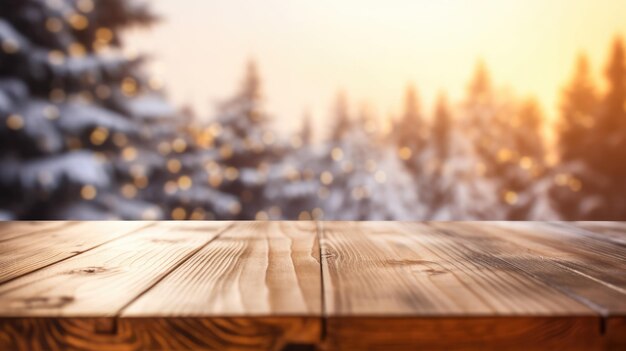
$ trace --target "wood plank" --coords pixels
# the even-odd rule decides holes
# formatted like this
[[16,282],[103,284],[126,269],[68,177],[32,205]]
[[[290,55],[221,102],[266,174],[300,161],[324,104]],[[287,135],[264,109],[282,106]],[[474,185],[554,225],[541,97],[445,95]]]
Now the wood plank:
[[609,242],[573,231],[563,226],[540,222],[489,222],[479,224],[481,228],[488,230],[492,228],[501,228],[500,234],[501,238],[512,242],[552,261],[588,277],[623,294],[626,294],[626,250]]
[[503,260],[465,242],[420,223],[370,222],[365,223],[349,222],[325,222],[321,244],[326,314],[330,316],[379,315],[393,316],[524,315],[596,315],[592,310]]
[[320,323],[313,323],[310,319],[293,317],[255,318],[157,318],[125,318],[117,320],[113,319],[83,318],[0,318],[0,347],[4,350],[80,350],[89,351],[112,350],[226,350],[251,351],[262,350],[275,351],[282,350],[289,345],[303,345],[320,334]]
[[243,316],[266,315],[296,315],[321,316],[321,285],[318,243],[315,222],[239,222],[201,250],[178,269],[128,307],[122,315],[126,317],[162,316]]
[[79,222],[71,221],[9,221],[5,222],[0,222],[0,242],[2,242],[25,235],[40,234],[41,232],[53,229],[65,227],[77,224]]
[[[183,318],[191,330],[197,331],[194,337],[177,334],[177,328],[166,328],[159,332],[173,336],[177,343],[165,346],[175,348],[187,344],[199,349],[252,349],[277,350],[290,343],[314,344],[320,342],[322,321],[321,276],[319,258],[319,246],[315,223],[311,222],[238,222],[229,230],[201,250],[158,284],[123,311],[122,316],[125,320],[140,318],[148,321],[150,316],[168,317],[176,319]],[[255,328],[239,330],[234,328],[222,329],[219,335],[211,331],[212,325],[219,322],[244,323]],[[133,331],[141,327],[129,325]],[[148,348],[164,346],[150,344]]]
[[535,316],[519,317],[511,316],[493,317],[404,318],[400,317],[389,318],[381,317],[329,317],[327,324],[329,335],[324,350],[359,351],[363,350],[374,351],[455,350],[517,350],[521,351],[534,350],[577,350],[584,351],[605,349],[598,332],[598,320],[593,317],[582,317],[576,318]]
[[[91,317],[108,317],[117,315],[123,307],[149,288],[179,264],[215,237],[220,231],[227,227],[226,223],[208,222],[160,222],[158,225],[147,227],[71,258],[11,281],[0,286],[0,315],[4,317],[23,317],[27,316],[42,317],[80,316]],[[90,242],[91,232],[85,231],[80,236],[86,242]],[[108,226],[101,223],[92,223],[93,231],[102,226],[105,230]],[[122,225],[129,225],[129,222],[115,222]]]
[[483,250],[465,238],[449,234],[420,223],[371,223],[324,222],[321,241],[323,280],[327,322],[327,343],[329,349],[350,350],[478,349],[556,349],[593,350],[602,348],[601,319],[594,311],[497,256]]
[[[618,285],[595,276],[608,266],[607,275],[624,275],[623,248],[618,242],[621,233],[618,225],[551,223],[368,223],[324,222],[321,244],[312,222],[241,222],[224,231],[229,224],[210,222],[160,222],[153,227],[125,234],[95,247],[85,238],[79,252],[0,285],[0,350],[188,349],[223,350],[280,350],[291,345],[311,345],[324,341],[324,350],[511,349],[623,350],[626,346],[626,321],[622,291]],[[62,250],[79,237],[90,237],[85,229],[71,234],[47,235]],[[12,243],[46,234],[34,233],[16,236],[4,242]],[[30,239],[30,243],[45,250],[47,245]]]
[[[116,239],[150,224],[149,222],[83,222],[64,226],[53,227],[31,235],[21,235],[3,242],[0,246],[0,284],[41,268],[77,255],[109,241]],[[12,222],[9,226],[16,225],[20,227],[18,223]]]
[[590,232],[598,234],[597,237],[611,242],[625,249],[626,249],[626,222],[562,222],[561,225],[570,226],[577,228],[583,229]]
[[482,222],[436,222],[429,225],[462,240],[467,245],[471,245],[476,249],[503,260],[562,292],[588,306],[604,316],[626,313],[626,295],[598,281],[565,266],[559,263],[567,259],[560,255],[556,257],[546,255],[542,252],[536,252],[525,246],[520,246],[519,238],[510,238],[515,234],[502,227],[488,225]]
[[622,316],[620,317],[611,317],[607,319],[606,324],[606,329],[605,333],[606,341],[605,350],[616,350],[614,351],[622,350],[626,350],[626,316]]

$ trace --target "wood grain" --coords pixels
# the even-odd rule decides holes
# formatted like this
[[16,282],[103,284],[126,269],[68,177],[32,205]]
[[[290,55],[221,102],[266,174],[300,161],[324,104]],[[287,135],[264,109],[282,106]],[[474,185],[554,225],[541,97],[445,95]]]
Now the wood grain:
[[596,237],[602,240],[607,240],[625,249],[626,249],[626,222],[562,222],[557,224],[566,226],[569,228],[573,227],[585,230],[594,233]]
[[28,224],[24,225],[17,222],[11,222],[5,230],[12,232],[11,228],[16,227],[16,232],[30,234],[13,236],[12,238],[1,243],[0,248],[0,283],[5,282],[41,268],[77,255],[104,243],[116,239],[150,224],[146,222],[84,222],[59,226],[41,225],[43,229],[35,234],[21,231],[21,229],[41,226],[36,224]]
[[611,317],[606,320],[605,333],[605,350],[617,351],[620,350],[626,350],[626,316],[622,316],[620,317]]
[[[496,234],[502,239],[512,242],[528,250],[538,257],[542,257],[561,266],[585,276],[622,294],[626,294],[626,251],[618,245],[599,239],[588,233],[577,232],[559,223],[525,222],[490,222],[473,225],[486,230],[500,229]],[[624,313],[623,304],[615,301],[609,301],[613,306],[607,313],[615,312]],[[597,301],[602,305],[609,305],[606,301]]]
[[503,259],[492,250],[484,250],[474,240],[421,223],[367,223],[325,222],[322,234],[322,261],[327,322],[327,342],[329,349],[346,350],[382,350],[513,349],[517,350],[538,349],[550,350],[556,348],[586,350],[601,349],[600,316],[592,310],[513,264]]
[[[186,222],[163,222],[156,226],[148,227],[107,243],[76,256],[14,280],[0,286],[0,315],[5,317],[18,316],[54,317],[67,316],[103,317],[117,315],[123,307],[149,288],[218,234],[228,224]],[[77,236],[89,242],[92,232]],[[97,224],[105,229],[111,229],[107,225]]]
[[400,318],[368,317],[364,318],[344,317],[332,317],[327,320],[329,336],[326,342],[326,350],[360,351],[365,350],[373,351],[456,350],[518,350],[522,351],[533,350],[579,350],[583,351],[603,350],[604,345],[599,332],[597,318],[591,317],[570,318],[566,317],[496,317]]
[[[182,349],[187,348],[220,350],[225,349],[278,350],[290,343],[316,344],[321,340],[321,281],[319,259],[319,249],[315,224],[310,222],[241,222],[236,224],[197,253],[122,312],[124,322],[143,320],[146,325],[128,324],[135,334],[146,333],[145,328],[155,331],[148,334],[166,336],[159,338],[141,338],[149,341],[146,348],[171,349]],[[172,317],[154,322],[150,317]]]
[[291,315],[319,316],[321,312],[321,285],[318,243],[315,224],[311,222],[239,222],[196,254],[170,275],[132,304],[123,312],[123,316],[217,316]]
[[27,221],[17,222],[0,222],[0,242],[8,240],[25,235],[39,234],[44,231],[57,228],[65,228],[76,224],[79,222],[65,221]]
[[461,238],[451,236],[420,223],[399,223],[385,222],[373,223],[325,222],[321,241],[326,314],[332,316],[382,315],[386,316],[531,315],[595,315],[592,310],[507,262],[466,242]]
[[319,222],[260,222],[0,222],[0,350],[263,350],[310,349],[315,345],[324,350],[502,350],[621,350],[626,349],[626,223],[616,222],[422,222]]
[[493,226],[480,222],[444,222],[428,224],[433,227],[455,237],[459,242],[498,258],[524,271],[537,279],[582,303],[604,316],[615,314],[626,314],[626,294],[575,270],[569,268],[560,263],[572,259],[564,255],[554,256],[546,256],[527,247],[517,238],[511,238],[512,233],[503,226]]
[[119,320],[107,318],[0,318],[0,350],[79,350],[88,351],[111,350],[218,350],[253,350],[279,351],[292,344],[309,344],[312,340],[319,343],[320,323],[312,319],[291,317],[213,318],[124,318]]

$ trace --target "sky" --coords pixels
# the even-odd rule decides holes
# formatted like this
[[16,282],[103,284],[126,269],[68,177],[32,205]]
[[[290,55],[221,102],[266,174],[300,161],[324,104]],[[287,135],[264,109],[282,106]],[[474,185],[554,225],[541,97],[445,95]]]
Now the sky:
[[191,105],[201,116],[211,116],[215,104],[235,92],[242,78],[246,62],[252,58],[256,60],[263,78],[266,106],[278,127],[286,130],[298,128],[306,110],[312,115],[320,130],[326,127],[335,95],[341,90],[346,92],[355,111],[367,104],[381,119],[400,114],[406,84],[416,84],[426,111],[431,109],[434,98],[443,90],[453,102],[462,98],[476,63],[480,58],[486,63],[496,84],[513,89],[521,97],[533,96],[540,100],[548,117],[556,115],[560,90],[571,75],[575,59],[580,52],[587,52],[597,78],[602,76],[609,46],[616,34],[626,34],[626,0],[315,0],[150,0],[155,12],[162,16],[162,22],[147,30],[133,30],[126,39],[127,48],[152,55],[151,72],[164,81],[169,96],[176,105]]

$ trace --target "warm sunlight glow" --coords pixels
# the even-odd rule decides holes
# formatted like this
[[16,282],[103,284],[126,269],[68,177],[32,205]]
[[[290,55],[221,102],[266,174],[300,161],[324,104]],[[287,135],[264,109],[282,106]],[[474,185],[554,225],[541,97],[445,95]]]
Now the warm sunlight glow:
[[478,58],[483,58],[488,64],[497,83],[513,87],[519,95],[536,95],[549,115],[554,115],[558,96],[558,89],[570,75],[576,54],[581,50],[588,51],[593,65],[603,64],[605,50],[614,34],[626,32],[622,14],[626,12],[626,2],[609,0],[500,1],[490,0],[397,0],[392,3],[374,0],[314,1],[271,0],[262,2],[189,0],[183,2],[153,0],[156,11],[166,15],[166,20],[152,31],[133,34],[129,43],[135,50],[152,52],[158,57],[156,73],[162,77],[170,94],[179,103],[190,103],[199,113],[208,114],[212,103],[234,89],[243,63],[251,56],[259,60],[270,110],[280,117],[279,126],[297,127],[305,108],[317,118],[325,118],[328,114],[331,99],[339,88],[345,89],[356,108],[367,100],[379,116],[397,115],[404,87],[409,82],[415,83],[428,108],[438,91],[444,89],[454,101],[463,96],[467,81]]

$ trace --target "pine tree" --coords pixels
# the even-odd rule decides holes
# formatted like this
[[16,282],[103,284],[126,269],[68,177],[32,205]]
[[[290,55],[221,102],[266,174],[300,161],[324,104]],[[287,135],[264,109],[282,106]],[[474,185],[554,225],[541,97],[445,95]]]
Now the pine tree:
[[447,97],[442,92],[438,97],[434,113],[434,120],[432,128],[431,137],[433,138],[437,157],[441,160],[445,160],[449,152],[450,135],[450,131],[452,127],[452,122],[450,108],[448,105]]
[[156,20],[145,3],[137,1],[117,1],[68,0],[64,1],[11,1],[0,22],[0,34],[8,59],[0,61],[0,94],[6,97],[1,114],[5,115],[8,136],[1,145],[2,162],[11,167],[3,168],[1,186],[11,190],[6,205],[20,218],[75,218],[86,219],[109,218],[204,218],[213,211],[214,204],[221,194],[208,191],[198,179],[200,157],[196,153],[198,145],[192,134],[192,117],[178,114],[161,96],[158,83],[141,72],[142,57],[130,57],[121,52],[120,33],[130,26],[151,24]]
[[437,212],[443,208],[452,201],[451,194],[452,184],[449,179],[445,177],[447,167],[450,167],[449,162],[449,158],[451,142],[450,138],[453,128],[450,109],[448,105],[447,99],[444,94],[440,94],[437,100],[434,112],[434,118],[428,143],[429,150],[427,164],[426,184],[421,188],[422,202],[426,203],[429,210],[428,218],[433,218],[437,216]]
[[408,168],[419,178],[420,174],[421,161],[420,157],[424,150],[426,135],[426,130],[421,111],[418,95],[414,86],[410,85],[406,89],[404,103],[404,110],[401,120],[397,123],[395,132],[397,141],[398,149],[402,158],[405,162]]
[[594,156],[592,151],[599,141],[594,139],[598,135],[595,131],[598,120],[600,105],[599,97],[593,81],[586,56],[580,55],[576,63],[573,76],[568,86],[564,88],[562,96],[560,119],[557,125],[558,148],[559,162],[554,168],[552,177],[553,182],[550,192],[554,205],[563,218],[571,220],[589,218],[589,211],[601,201],[598,196],[596,186],[597,181],[596,173],[590,165]]
[[307,113],[304,117],[302,127],[299,133],[294,137],[291,146],[283,157],[271,166],[264,194],[271,206],[257,215],[258,219],[309,219],[314,218],[319,219],[323,218],[323,213],[319,207],[318,191],[320,187],[320,171],[316,169],[320,161],[320,156],[311,141],[312,135],[311,116]]
[[626,176],[626,157],[623,152],[626,147],[626,53],[621,38],[616,38],[612,46],[610,57],[605,72],[608,90],[601,101],[600,110],[594,126],[591,131],[590,154],[588,167],[602,176],[593,178],[587,177],[581,180],[581,186],[585,193],[594,194],[600,198],[588,211],[589,219],[622,219],[626,214],[626,186],[623,181]]
[[608,178],[601,186],[601,191],[603,199],[601,207],[592,216],[596,219],[623,219],[626,214],[626,186],[623,181],[626,177],[626,135],[626,54],[622,38],[616,38],[613,45],[610,59],[606,69],[606,75],[608,86],[608,90],[603,100],[599,119],[594,134],[596,135],[592,149],[594,156],[591,160],[590,166],[594,169]]
[[537,101],[532,97],[521,103],[511,120],[509,129],[507,133],[510,144],[509,148],[512,152],[511,162],[504,162],[504,167],[500,184],[500,193],[503,197],[504,202],[508,205],[506,220],[526,220],[541,214],[533,213],[539,195],[535,189],[536,182],[544,175],[545,168],[544,159],[544,145],[542,132],[543,114]]
[[312,143],[313,129],[312,131],[311,117],[309,113],[306,113],[303,118],[303,122],[299,136],[299,142],[302,146],[307,147],[311,145]]
[[495,98],[488,72],[484,64],[480,61],[476,67],[472,79],[468,85],[467,96],[460,109],[460,114],[458,120],[458,128],[454,128],[451,133],[450,157],[442,180],[448,183],[454,183],[451,193],[451,200],[445,208],[440,209],[438,215],[434,218],[443,219],[495,219],[503,217],[500,213],[495,213],[498,197],[493,180],[494,172],[487,169],[493,163],[494,155],[497,151],[491,132],[494,125],[498,124],[499,112],[494,102]]
[[163,163],[154,171],[152,185],[149,189],[150,200],[159,204],[164,210],[166,218],[179,220],[186,219],[198,220],[228,218],[231,214],[232,209],[239,206],[238,199],[232,195],[220,191],[217,182],[222,176],[219,162],[220,156],[216,149],[214,144],[216,136],[220,131],[215,123],[208,124],[200,122],[189,115],[184,126],[180,126],[164,136],[159,142],[156,147],[163,156]]
[[508,94],[496,92],[492,87],[488,72],[484,64],[479,62],[468,88],[468,94],[463,107],[458,130],[453,138],[452,159],[453,168],[449,170],[447,177],[460,180],[454,188],[454,210],[450,210],[454,218],[505,219],[525,218],[533,207],[529,177],[538,170],[539,156],[523,140],[529,140],[540,148],[542,144],[541,131],[537,120],[538,110],[534,103],[528,103],[522,108],[516,103],[516,99]]
[[320,209],[324,219],[347,220],[368,220],[417,219],[425,213],[417,204],[417,190],[410,174],[398,156],[395,145],[383,143],[384,139],[378,134],[379,128],[376,128],[375,120],[367,108],[362,109],[357,119],[344,114],[345,108],[337,109],[337,120],[341,116],[351,122],[343,132],[343,137],[338,140],[330,139],[325,146],[324,156],[316,168],[321,171],[319,177],[321,184],[318,194],[320,198]]
[[251,61],[247,67],[245,76],[238,92],[231,98],[220,105],[218,109],[216,122],[220,129],[220,133],[215,140],[215,146],[219,153],[219,169],[216,173],[220,180],[218,189],[239,199],[239,203],[232,205],[230,212],[230,218],[247,219],[254,218],[263,211],[268,211],[264,192],[271,166],[284,152],[283,147],[278,143],[275,133],[271,131],[270,124],[271,118],[264,108],[264,103],[261,88],[261,82],[255,62]]
[[561,117],[558,126],[558,137],[560,157],[562,162],[586,159],[584,160],[589,161],[590,155],[586,154],[590,147],[589,132],[596,122],[596,118],[598,111],[598,98],[594,82],[592,79],[587,58],[585,55],[581,54],[578,58],[573,78],[567,87],[563,91],[561,107]]
[[348,102],[345,92],[339,92],[336,97],[336,99],[333,114],[334,121],[331,123],[332,127],[330,140],[337,142],[343,138],[350,128],[352,123],[349,110]]
[[626,58],[621,38],[617,38],[613,43],[605,74],[608,89],[604,95],[599,97],[589,75],[589,71],[585,60],[580,58],[574,77],[564,92],[561,115],[561,124],[558,130],[560,162],[555,172],[552,196],[557,207],[566,219],[589,220],[618,220],[626,216],[626,187],[623,180],[626,175],[626,158],[623,151],[626,146]]
[[131,26],[152,24],[155,19],[144,2],[123,0],[98,1],[88,0],[65,0],[49,1],[27,0],[4,0],[0,17],[0,118],[3,122],[0,128],[0,189],[3,194],[0,206],[6,208],[17,218],[155,218],[161,215],[160,210],[138,197],[133,200],[125,199],[150,186],[152,172],[161,159],[150,147],[154,134],[163,133],[163,125],[174,118],[175,112],[155,90],[151,80],[141,72],[142,57],[130,57],[121,52],[120,32]]

